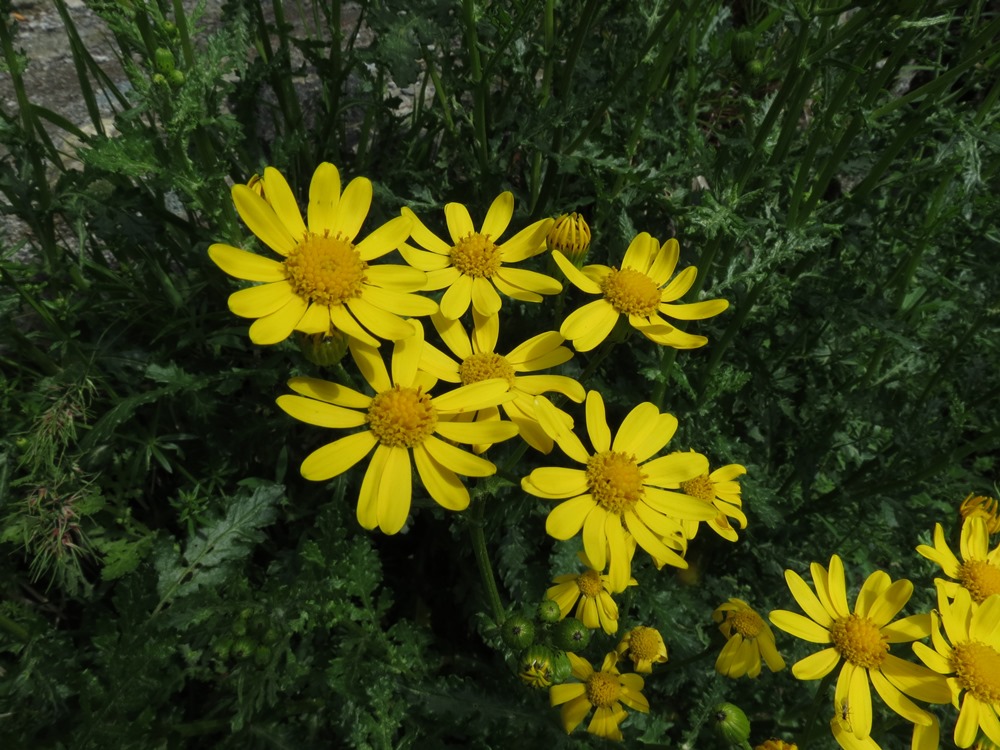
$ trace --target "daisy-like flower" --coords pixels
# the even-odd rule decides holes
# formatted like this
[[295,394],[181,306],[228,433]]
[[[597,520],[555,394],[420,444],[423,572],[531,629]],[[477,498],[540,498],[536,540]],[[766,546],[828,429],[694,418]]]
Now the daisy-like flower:
[[815,593],[796,572],[786,569],[785,578],[793,596],[808,617],[788,611],[776,610],[770,613],[771,624],[797,637],[828,647],[797,662],[792,668],[793,675],[800,680],[820,679],[841,665],[835,689],[835,709],[848,703],[852,714],[851,723],[855,737],[860,739],[870,734],[872,722],[871,685],[891,709],[913,724],[931,725],[933,716],[911,702],[910,697],[933,703],[947,703],[951,698],[946,686],[933,672],[888,653],[890,644],[910,642],[928,635],[930,627],[927,615],[916,615],[892,621],[912,596],[913,584],[904,578],[893,583],[886,573],[878,570],[869,576],[859,592],[853,612],[849,611],[843,565],[839,557],[833,554],[828,571],[817,563],[810,564]]
[[669,442],[677,427],[677,419],[648,402],[640,403],[626,416],[614,439],[606,420],[604,400],[598,391],[589,391],[586,401],[587,432],[596,452],[590,453],[559,417],[553,406],[542,396],[534,401],[540,425],[572,460],[585,465],[584,469],[540,467],[521,480],[524,491],[545,499],[564,500],[547,516],[546,532],[556,539],[567,540],[582,532],[584,552],[594,568],[602,571],[607,564],[613,590],[623,590],[630,576],[629,536],[655,559],[683,568],[687,563],[660,539],[675,534],[678,519],[707,520],[716,515],[716,509],[697,499],[661,488],[685,481],[708,471],[707,458],[695,453],[677,453],[649,460]]
[[686,333],[673,326],[663,316],[681,320],[700,320],[719,314],[728,307],[728,301],[720,299],[684,304],[673,304],[690,290],[697,275],[696,267],[687,267],[671,281],[679,256],[679,246],[675,238],[662,245],[646,232],[636,236],[630,244],[619,269],[594,264],[578,269],[561,252],[553,251],[552,257],[571,283],[588,294],[600,294],[602,298],[589,303],[570,314],[563,322],[559,332],[579,351],[590,351],[606,339],[621,316],[626,316],[631,326],[656,343],[678,349],[693,349],[707,344],[707,338]]
[[736,679],[745,675],[755,678],[761,673],[762,659],[773,673],[785,669],[785,662],[777,650],[774,635],[770,628],[757,612],[744,601],[737,598],[730,598],[728,602],[721,605],[712,613],[713,620],[720,625],[720,630],[727,640],[715,663],[716,671],[729,678]]
[[[852,727],[850,706],[845,703],[840,708],[830,722],[831,731],[838,745],[845,750],[881,750],[880,745],[869,736],[860,738],[856,737]],[[940,746],[939,742],[940,726],[936,717],[931,713],[932,721],[930,725],[913,724],[911,750],[938,750]]]
[[668,659],[667,648],[659,631],[653,628],[645,626],[637,626],[626,633],[616,648],[619,657],[627,655],[632,662],[637,673],[650,674],[654,663],[666,663]]
[[972,517],[981,517],[986,523],[988,532],[991,536],[1000,532],[1000,508],[998,508],[998,501],[994,498],[975,495],[971,493],[963,501],[960,506],[960,514],[963,520]]
[[634,673],[621,674],[617,668],[617,654],[612,652],[606,655],[600,671],[595,671],[590,663],[572,653],[567,653],[572,665],[572,675],[580,682],[568,682],[550,687],[550,706],[561,706],[561,718],[565,731],[569,734],[579,725],[594,707],[595,713],[588,726],[587,731],[603,738],[618,741],[624,740],[618,725],[628,716],[622,705],[647,714],[650,706],[641,692],[644,686],[642,677]]
[[510,398],[505,380],[493,379],[465,386],[434,398],[421,385],[417,367],[423,345],[422,329],[418,321],[410,320],[411,337],[395,342],[391,365],[391,378],[377,349],[352,341],[351,349],[357,365],[376,394],[370,397],[343,385],[313,378],[292,378],[288,385],[298,394],[278,397],[277,405],[294,418],[318,426],[339,429],[365,426],[365,430],[345,436],[310,453],[300,467],[304,478],[322,482],[349,470],[375,449],[361,485],[357,513],[358,522],[366,529],[380,528],[386,535],[398,532],[408,516],[412,493],[411,458],[426,492],[442,507],[457,511],[466,509],[471,497],[457,475],[480,477],[495,474],[495,465],[452,444],[493,443],[515,436],[518,428],[510,422],[464,423],[443,419],[463,411],[487,408]]
[[[561,575],[553,579],[554,586],[546,590],[546,598],[556,602],[560,608],[560,619],[567,617],[575,604],[576,608],[574,615],[588,628],[595,629],[600,628],[609,635],[617,632],[618,626],[619,610],[611,594],[618,592],[612,590],[609,576],[603,574],[591,566],[582,552],[580,557],[588,568],[584,573]],[[628,581],[628,586],[637,585],[633,578]]]
[[[714,506],[717,510],[717,515],[706,523],[712,530],[724,539],[734,542],[738,539],[737,533],[730,522],[730,518],[736,520],[742,530],[746,528],[747,520],[742,510],[741,487],[736,478],[746,473],[745,467],[737,464],[730,464],[681,483],[677,488],[684,494],[698,498]],[[684,521],[682,527],[687,538],[694,539],[698,529],[698,522]]]
[[920,545],[915,549],[918,553],[939,565],[944,573],[954,581],[941,581],[942,586],[949,597],[954,597],[962,587],[969,591],[974,602],[980,603],[993,594],[1000,594],[1000,544],[990,552],[988,525],[982,517],[973,516],[966,519],[962,527],[960,546],[962,563],[954,554],[947,544],[941,524],[935,524],[934,546]]
[[507,229],[513,215],[514,200],[511,192],[504,192],[494,200],[478,232],[467,208],[458,202],[445,205],[445,216],[451,242],[442,240],[423,224],[409,208],[402,208],[403,216],[412,220],[412,238],[424,251],[405,244],[400,249],[404,258],[413,266],[427,272],[426,290],[447,289],[440,302],[441,314],[450,319],[459,319],[471,305],[482,315],[488,317],[498,313],[502,303],[498,292],[517,300],[532,302],[542,302],[542,295],[556,294],[562,290],[562,283],[543,274],[509,266],[543,252],[546,235],[553,222],[551,218],[537,221],[502,243],[499,239]]
[[325,162],[317,168],[311,180],[307,227],[288,184],[278,170],[269,167],[254,187],[238,184],[231,189],[237,211],[252,232],[283,259],[279,261],[217,242],[208,248],[211,259],[225,272],[239,279],[265,283],[235,292],[229,298],[229,309],[238,316],[256,319],[248,332],[253,343],[276,344],[286,339],[294,329],[309,334],[321,334],[336,330],[376,347],[379,342],[374,336],[393,341],[411,335],[412,329],[401,316],[429,315],[437,310],[436,302],[413,293],[423,288],[427,278],[423,272],[407,266],[369,263],[400,247],[410,232],[410,220],[397,216],[354,245],[371,203],[372,189],[370,181],[360,177],[351,181],[341,195],[340,176],[335,166]]
[[944,586],[938,585],[938,612],[932,613],[933,625],[931,632],[933,649],[922,643],[913,643],[913,650],[924,663],[946,680],[959,714],[954,733],[955,744],[962,749],[972,745],[980,729],[992,743],[1000,744],[1000,595],[994,594],[979,604],[975,604],[968,590],[960,588],[951,602]]
[[[577,381],[567,376],[546,374],[527,375],[561,364],[572,358],[573,352],[562,344],[564,339],[554,331],[534,336],[504,355],[495,352],[499,335],[499,315],[485,317],[473,310],[474,327],[471,339],[459,321],[451,320],[438,313],[430,318],[443,341],[459,360],[457,362],[430,344],[426,344],[420,367],[441,380],[465,385],[496,377],[506,379],[515,398],[502,404],[503,411],[519,428],[521,437],[535,449],[547,454],[552,450],[553,442],[538,423],[533,402],[535,395],[557,391],[578,403],[584,400],[585,390]],[[482,420],[500,419],[496,406],[476,413],[468,413],[468,419]],[[572,427],[572,419],[564,414],[564,420]]]

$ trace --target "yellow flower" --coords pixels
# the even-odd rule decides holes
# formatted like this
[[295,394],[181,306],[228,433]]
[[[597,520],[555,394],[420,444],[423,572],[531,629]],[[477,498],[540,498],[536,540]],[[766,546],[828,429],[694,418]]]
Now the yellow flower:
[[659,631],[653,628],[644,626],[637,626],[626,633],[616,648],[619,657],[626,655],[632,660],[637,673],[652,673],[652,663],[666,663],[668,659],[667,648]]
[[458,202],[445,205],[445,215],[451,242],[442,240],[424,225],[410,209],[403,207],[403,215],[412,221],[412,238],[424,251],[405,244],[400,249],[403,256],[413,266],[427,272],[426,290],[447,289],[440,302],[441,314],[450,319],[458,319],[471,305],[486,318],[496,314],[502,306],[498,292],[520,301],[541,302],[542,295],[555,294],[563,289],[558,281],[540,273],[509,266],[544,251],[545,236],[552,224],[552,219],[539,220],[501,244],[498,240],[508,227],[513,215],[514,198],[511,192],[504,192],[494,200],[479,231],[475,230],[468,208]]
[[[679,484],[677,488],[686,495],[698,498],[714,506],[717,510],[717,515],[706,523],[712,530],[724,539],[734,542],[738,539],[737,533],[728,520],[732,518],[738,522],[741,529],[746,529],[747,519],[741,508],[741,487],[736,478],[746,473],[745,467],[735,464],[730,464]],[[683,521],[682,526],[685,536],[689,539],[695,539],[699,524],[693,521]]]
[[[554,601],[560,606],[560,619],[567,617],[571,609],[576,605],[574,616],[590,629],[600,628],[609,635],[617,632],[618,626],[619,610],[611,595],[616,592],[612,590],[609,576],[603,574],[589,565],[585,556],[580,554],[588,568],[584,573],[561,575],[552,580],[556,585],[546,590],[546,598]],[[635,578],[629,580],[628,585],[636,585]]]
[[417,367],[423,344],[422,327],[411,319],[412,335],[395,343],[390,376],[377,349],[352,340],[351,353],[376,395],[369,396],[342,385],[313,378],[292,378],[288,384],[298,394],[278,397],[277,405],[294,418],[318,426],[340,429],[366,426],[364,430],[339,439],[312,452],[301,464],[302,477],[316,481],[325,481],[350,469],[375,449],[361,485],[357,513],[358,522],[366,529],[381,528],[385,534],[395,534],[403,526],[411,506],[411,456],[423,486],[435,501],[448,510],[463,510],[469,505],[470,495],[456,475],[479,477],[495,474],[496,465],[451,444],[492,443],[514,437],[518,428],[510,422],[465,423],[445,421],[445,417],[470,409],[484,409],[510,398],[505,380],[493,379],[465,386],[434,398],[422,386]]
[[[838,745],[845,750],[880,750],[880,746],[869,736],[861,738],[856,737],[852,728],[851,715],[849,704],[844,704],[831,720],[830,725],[831,731]],[[913,724],[911,750],[939,750],[940,725],[937,718],[931,713],[932,723],[929,725]]]
[[1000,593],[1000,544],[990,552],[987,522],[982,517],[972,516],[965,520],[962,527],[960,546],[963,562],[959,561],[946,542],[941,524],[935,524],[934,547],[920,545],[915,549],[919,554],[938,564],[946,575],[955,581],[940,581],[948,597],[954,597],[961,588],[968,590],[976,603],[980,603],[991,595]]
[[546,239],[547,248],[551,251],[559,251],[577,266],[581,265],[585,258],[591,242],[591,231],[585,219],[579,213],[574,212],[568,215],[564,214],[557,219],[548,233]]
[[587,468],[540,467],[521,480],[524,491],[545,499],[565,499],[547,516],[546,532],[554,538],[566,541],[582,531],[584,551],[594,568],[602,571],[607,564],[613,590],[623,590],[630,576],[629,536],[654,558],[682,568],[687,565],[678,554],[659,539],[675,533],[678,519],[705,520],[715,516],[715,508],[688,496],[660,488],[707,472],[707,459],[696,453],[677,453],[649,460],[669,442],[677,427],[677,419],[648,402],[640,403],[626,416],[614,439],[606,420],[604,401],[597,391],[589,391],[586,401],[587,432],[596,451],[591,455],[560,418],[554,407],[541,395],[534,403],[541,426],[570,458]]
[[673,238],[662,245],[647,233],[641,233],[632,240],[622,261],[621,270],[601,265],[588,265],[578,270],[562,253],[555,251],[552,256],[569,281],[586,293],[601,295],[601,299],[588,303],[570,314],[563,322],[560,332],[579,351],[589,351],[606,339],[621,316],[625,314],[631,326],[656,343],[679,349],[697,348],[707,343],[707,338],[682,332],[664,319],[660,314],[679,320],[700,320],[719,314],[728,307],[728,301],[720,299],[684,304],[672,304],[689,291],[697,275],[696,267],[688,267],[667,283],[674,271],[679,257],[679,245]]
[[792,668],[793,675],[800,680],[820,679],[842,664],[835,689],[835,709],[849,703],[855,737],[861,739],[870,734],[872,722],[871,684],[889,707],[905,719],[916,724],[931,725],[933,716],[912,702],[907,696],[932,703],[947,703],[951,697],[946,685],[931,671],[889,654],[890,643],[910,642],[926,636],[931,628],[927,615],[915,615],[891,622],[912,596],[913,584],[904,578],[893,583],[886,573],[877,571],[870,575],[859,592],[853,612],[849,611],[843,565],[839,557],[833,554],[828,571],[817,563],[810,564],[815,593],[796,572],[786,569],[785,578],[793,596],[808,617],[784,610],[771,611],[770,620],[775,626],[799,638],[828,647],[797,662]]
[[998,508],[998,501],[994,498],[983,496],[978,496],[971,493],[962,501],[960,508],[960,514],[963,520],[971,516],[982,517],[986,523],[990,535],[1000,533],[1000,508]]
[[[507,380],[515,397],[501,406],[507,417],[519,427],[521,437],[537,450],[547,454],[552,450],[553,441],[539,425],[533,403],[535,395],[556,391],[579,403],[585,399],[584,387],[570,377],[558,375],[527,375],[565,362],[572,358],[572,351],[562,345],[563,338],[556,332],[548,332],[532,337],[504,355],[496,353],[499,330],[499,316],[484,317],[473,310],[474,328],[470,339],[460,321],[450,320],[439,313],[430,318],[444,342],[460,361],[456,362],[433,346],[426,344],[420,367],[441,380],[465,385],[489,378],[500,377]],[[469,421],[500,419],[495,406],[483,411],[467,413],[461,417]],[[572,419],[564,414],[564,418],[572,427]],[[489,446],[476,446],[477,452]]]
[[[1000,595],[994,594],[977,606],[967,590],[959,588],[952,602],[943,586],[938,585],[938,611],[932,613],[933,627],[931,632],[933,649],[922,643],[913,643],[913,650],[926,665],[946,679],[954,704],[960,710],[954,733],[955,744],[962,749],[972,745],[980,729],[992,743],[1000,744],[1000,638]],[[941,632],[942,623],[947,640]]]
[[773,632],[756,611],[745,602],[737,598],[730,598],[728,602],[721,605],[713,612],[713,621],[720,623],[720,630],[727,640],[717,659],[715,666],[716,671],[725,676],[734,679],[747,675],[751,678],[756,678],[761,672],[762,658],[772,672],[780,671],[785,668],[785,663],[777,650]]
[[755,747],[754,750],[798,750],[796,743],[787,743],[779,739],[772,738]]
[[588,662],[572,653],[568,653],[572,666],[572,675],[580,681],[554,685],[550,688],[550,705],[561,706],[561,719],[566,733],[571,733],[584,719],[592,708],[596,709],[587,729],[589,733],[608,739],[619,741],[624,740],[618,725],[628,716],[622,705],[647,714],[650,706],[641,692],[644,686],[643,678],[635,673],[621,674],[616,666],[617,655],[613,652],[606,655],[600,671],[595,671]]
[[[239,184],[231,189],[238,213],[253,233],[284,259],[277,261],[224,244],[213,244],[208,251],[212,260],[225,272],[239,279],[266,283],[232,293],[228,306],[235,315],[256,319],[248,332],[253,343],[276,344],[286,339],[294,329],[309,334],[322,334],[337,330],[376,347],[379,343],[375,336],[393,341],[411,335],[412,329],[401,316],[429,315],[438,309],[434,301],[415,294],[426,282],[426,275],[417,269],[396,265],[368,265],[372,261],[398,248],[407,238],[411,222],[401,217],[391,220],[355,245],[355,240],[368,213],[372,194],[371,182],[364,178],[354,178],[341,195],[339,174],[335,166],[325,162],[316,169],[310,187],[307,228],[291,190],[281,173],[269,166],[255,187]],[[266,184],[266,199],[261,196]]]

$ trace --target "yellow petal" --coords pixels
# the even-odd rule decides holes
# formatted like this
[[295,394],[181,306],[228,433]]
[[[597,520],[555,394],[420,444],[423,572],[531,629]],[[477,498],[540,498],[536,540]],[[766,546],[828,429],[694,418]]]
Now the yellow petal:
[[[620,591],[625,589],[631,576],[631,562],[626,541],[626,536],[619,517],[617,513],[607,513],[605,521],[605,533],[608,545],[609,565],[609,579],[612,590]],[[637,527],[642,526],[640,521]]]
[[427,274],[422,270],[405,265],[387,264],[370,265],[365,271],[368,286],[400,292],[415,292],[424,289],[427,282]]
[[390,447],[377,492],[377,507],[378,525],[385,534],[390,535],[397,533],[404,525],[409,514],[412,492],[412,477],[408,449],[401,446]]
[[578,438],[566,424],[561,412],[547,399],[543,396],[536,396],[533,402],[538,422],[544,430],[560,447],[566,455],[580,463],[586,464],[589,459],[589,454]]
[[371,404],[372,398],[341,384],[316,378],[300,377],[293,377],[286,382],[290,388],[298,394],[340,406],[358,409],[367,409]]
[[676,452],[648,461],[642,465],[642,472],[646,475],[645,484],[659,487],[676,488],[683,482],[706,473],[708,466],[707,460],[702,454],[690,452]]
[[296,325],[294,330],[309,334],[327,334],[331,329],[331,320],[328,306],[313,302],[310,304],[305,313]]
[[929,614],[921,614],[900,619],[885,626],[880,631],[889,643],[901,643],[910,642],[928,636],[931,631],[931,618]]
[[412,221],[411,236],[419,245],[436,254],[449,256],[453,246],[441,239],[429,229],[426,226],[416,215],[412,210],[407,207],[403,207],[401,213]]
[[506,230],[513,215],[514,203],[513,193],[505,191],[494,200],[489,209],[482,225],[481,234],[486,235],[496,243]]
[[560,293],[564,287],[560,282],[545,274],[525,269],[515,268],[508,266],[502,266],[494,275],[494,280],[501,280],[516,290],[523,290],[521,294],[507,292],[509,296],[526,301],[541,301],[540,295],[551,295]]
[[310,231],[316,234],[321,235],[328,231],[333,232],[338,206],[340,201],[341,185],[339,173],[336,167],[332,163],[324,162],[318,166],[313,175],[309,188],[308,223]]
[[295,246],[297,241],[278,217],[272,207],[260,196],[244,184],[237,184],[232,187],[232,198],[240,216],[254,234],[266,244],[281,255],[287,256]]
[[770,622],[780,629],[794,636],[813,643],[827,644],[832,642],[829,631],[812,620],[793,612],[782,610],[775,610],[769,613]]
[[[869,611],[877,599],[891,584],[891,579],[884,571],[876,570],[866,579],[857,597],[854,612],[860,616],[867,616],[862,614]],[[847,614],[835,613],[835,616],[847,616]]]
[[890,622],[906,604],[912,596],[913,590],[913,585],[909,580],[903,579],[895,582],[877,598],[872,607],[866,616],[874,622],[880,628]]
[[390,289],[382,289],[366,286],[362,293],[361,298],[375,307],[398,316],[426,316],[438,312],[438,306],[432,299],[416,294],[405,293]]
[[445,217],[452,243],[457,245],[460,241],[476,231],[468,210],[463,204],[455,202],[446,204],[445,209]]
[[463,386],[452,391],[432,399],[433,406],[439,413],[448,414],[455,414],[463,412],[473,412],[491,406],[495,406],[512,398],[514,394],[508,392],[509,385],[506,380],[499,378],[494,378]]
[[589,437],[596,452],[600,453],[610,450],[611,444],[611,431],[607,423],[605,405],[600,392],[592,390],[586,395],[586,423]]
[[416,376],[424,346],[423,328],[419,321],[413,320],[403,321],[410,328],[410,335],[395,341],[393,348],[393,355],[391,361],[391,375],[393,383],[398,386],[411,387]]
[[335,428],[346,428],[360,426],[366,423],[366,413],[337,406],[324,402],[299,396],[283,395],[276,400],[277,404],[281,409],[294,418],[306,423],[322,427]]
[[655,256],[648,272],[648,274],[654,281],[658,288],[663,286],[674,272],[679,256],[679,245],[676,239],[672,238],[662,244]]
[[[806,680],[820,679],[830,673],[837,665],[841,658],[839,653],[833,648],[827,648],[802,659],[792,666],[792,673],[797,679]],[[772,618],[775,613],[771,612]]]
[[583,539],[584,551],[592,566],[598,570],[603,570],[607,564],[607,538],[605,527],[607,512],[596,503],[587,515],[583,527]]
[[496,290],[491,282],[485,278],[481,277],[472,278],[471,297],[472,305],[475,311],[484,316],[495,316],[501,308],[502,301]]
[[283,307],[267,316],[260,318],[251,325],[249,331],[249,338],[255,343],[261,345],[267,345],[279,343],[289,337],[296,326],[308,309],[308,303],[299,296],[291,296]]
[[880,667],[881,672],[893,685],[907,695],[920,701],[939,704],[949,703],[951,699],[951,692],[944,677],[922,666],[899,658],[891,654],[886,654]]
[[481,477],[493,475],[496,471],[495,465],[486,460],[429,435],[425,440],[423,444],[430,456],[450,471],[463,476]]
[[413,336],[413,329],[403,318],[379,308],[367,301],[362,297],[355,297],[347,302],[346,306],[352,315],[367,329],[380,338],[394,341]]
[[[570,360],[573,356],[571,350],[562,346],[564,339],[558,332],[550,331],[532,337],[510,351],[505,357],[517,372],[533,372],[562,364]],[[493,352],[493,347],[488,350]]]
[[376,393],[390,390],[392,386],[385,364],[377,349],[355,340],[350,340],[349,347],[353,358],[360,372]]
[[967,748],[974,742],[980,725],[980,710],[991,710],[987,707],[982,705],[974,696],[967,692],[964,696],[954,734],[954,739],[957,746],[961,748]]
[[377,443],[375,436],[369,431],[363,431],[339,439],[323,446],[312,452],[303,462],[300,470],[303,477],[312,481],[325,481],[350,469],[365,457]]
[[280,172],[272,167],[267,167],[264,171],[264,182],[266,186],[266,201],[271,205],[279,219],[293,238],[300,238],[304,237],[306,230],[296,199],[286,180]]
[[368,333],[353,316],[343,304],[336,304],[329,307],[331,320],[334,327],[349,336],[352,340],[356,340],[362,344],[374,348],[378,348],[380,341]]
[[821,603],[814,592],[796,572],[791,570],[785,570],[784,577],[795,600],[803,610],[813,621],[827,629],[831,627],[834,620]]
[[[868,677],[868,670],[855,666],[850,675],[847,699],[851,716],[851,724],[855,737],[859,739],[870,735],[872,722],[872,711],[871,694]],[[848,669],[852,665],[845,663],[844,669]]]
[[466,509],[471,501],[468,491],[455,474],[443,466],[428,453],[424,445],[416,445],[413,450],[414,462],[422,483],[427,490],[429,495],[440,505],[448,510],[459,511]]
[[492,444],[512,438],[518,434],[518,427],[511,422],[505,421],[447,422],[439,421],[435,430],[436,433],[449,440],[456,442],[470,444]]
[[291,284],[287,281],[280,281],[246,288],[233,293],[228,300],[229,310],[240,317],[253,318],[264,317],[282,308],[293,298],[297,296],[292,290]]
[[266,282],[275,282],[284,281],[287,277],[283,263],[221,243],[217,243],[209,246],[208,253],[212,261],[230,276],[244,280]]
[[591,294],[602,294],[602,289],[600,285],[577,268],[559,251],[555,250],[550,254],[556,264],[570,282],[582,291]]
[[[919,707],[904,695],[878,670],[873,670],[868,673],[876,691],[889,708],[907,720],[916,724],[929,725],[932,720],[931,715]],[[853,700],[850,705],[853,715],[854,709]],[[859,671],[865,672],[859,668]]]
[[586,493],[589,489],[586,474],[583,470],[559,467],[540,467],[531,472],[530,477],[531,482],[534,487],[545,493],[544,497],[555,499],[559,498],[572,497]]
[[362,260],[367,262],[385,255],[400,247],[409,236],[412,224],[410,219],[400,216],[389,221],[370,234],[361,242],[355,248]]
[[612,446],[614,451],[630,454],[636,454],[638,448],[649,434],[655,430],[658,426],[659,409],[653,404],[649,402],[642,402],[637,405],[627,414],[618,431]]
[[354,241],[364,222],[370,209],[372,194],[372,186],[370,181],[363,177],[357,177],[346,186],[337,209],[331,234],[341,234],[350,242]]
[[545,246],[545,237],[555,220],[548,218],[537,221],[523,229],[500,246],[502,263],[516,263],[529,257],[535,256],[543,251]]
[[592,496],[588,495],[582,495],[561,503],[550,512],[546,520],[546,532],[555,539],[563,541],[571,538],[580,532],[587,518],[597,505]]
[[440,310],[443,316],[452,320],[460,318],[468,309],[472,301],[473,278],[463,274],[458,277],[445,292],[439,303]]
[[378,524],[378,490],[384,474],[384,468],[389,456],[390,450],[387,446],[380,444],[376,449],[366,471],[361,485],[356,513],[359,524],[364,528],[370,530],[377,528]]
[[659,245],[647,232],[643,232],[633,238],[628,247],[620,265],[621,269],[630,268],[644,274],[648,271]]

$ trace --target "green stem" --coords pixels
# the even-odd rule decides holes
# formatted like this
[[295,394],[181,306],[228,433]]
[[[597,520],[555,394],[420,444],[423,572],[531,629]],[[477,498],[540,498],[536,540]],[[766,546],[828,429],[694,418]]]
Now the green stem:
[[662,410],[663,406],[663,401],[667,386],[669,382],[672,369],[676,360],[677,350],[672,347],[664,347],[661,355],[660,372],[661,376],[655,387],[651,401],[658,409]]
[[484,526],[485,496],[481,495],[475,499],[473,507],[469,515],[469,526],[470,536],[479,572],[496,622],[500,623],[504,618],[505,614],[485,541]]
[[474,97],[473,120],[477,150],[481,170],[485,174],[487,167],[487,148],[485,100],[486,96],[476,23],[475,0],[463,0],[463,19],[465,23],[465,38],[467,50],[469,55],[471,79],[474,87],[473,93]]
[[29,642],[31,638],[29,631],[20,625],[11,620],[5,616],[0,615],[0,628],[19,640],[25,642]]

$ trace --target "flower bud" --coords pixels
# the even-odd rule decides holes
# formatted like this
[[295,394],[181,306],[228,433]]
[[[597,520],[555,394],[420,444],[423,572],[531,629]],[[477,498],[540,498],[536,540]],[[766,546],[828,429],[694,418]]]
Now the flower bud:
[[553,666],[554,650],[544,645],[533,645],[523,651],[518,663],[518,675],[525,684],[536,689],[544,689],[549,687],[554,683],[553,674]]
[[154,63],[157,70],[167,76],[175,70],[175,59],[173,53],[168,49],[159,46],[154,53]]
[[739,745],[747,742],[750,735],[750,724],[746,715],[739,707],[729,703],[719,703],[714,709],[715,724],[717,733],[731,745]]
[[501,628],[501,637],[504,643],[509,647],[516,650],[524,649],[531,645],[534,641],[535,629],[534,623],[526,618],[521,616],[513,616],[506,619]]
[[568,617],[554,627],[553,641],[554,645],[563,650],[578,653],[587,647],[591,638],[591,632],[581,621],[574,617]]
[[746,30],[742,30],[735,33],[731,40],[730,53],[735,64],[741,68],[746,67],[753,60],[756,49],[756,39],[752,32]]
[[562,215],[555,221],[546,238],[549,251],[558,250],[575,265],[579,267],[583,264],[591,241],[591,231],[586,221],[577,212],[566,215]]
[[179,70],[175,69],[169,73],[169,80],[171,85],[177,87],[182,86],[186,79],[184,73]]
[[339,363],[347,351],[348,347],[348,338],[339,331],[334,331],[330,334],[309,334],[299,333],[296,339],[301,351],[308,361],[320,367],[330,368]]
[[539,620],[546,623],[553,623],[558,622],[561,618],[561,610],[558,604],[554,600],[546,599],[539,604],[537,610],[537,615]]

